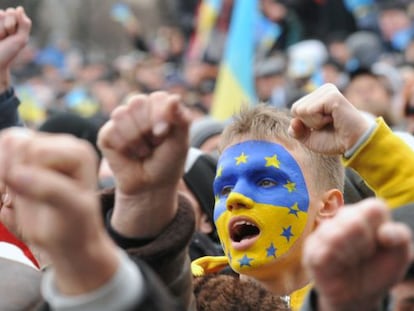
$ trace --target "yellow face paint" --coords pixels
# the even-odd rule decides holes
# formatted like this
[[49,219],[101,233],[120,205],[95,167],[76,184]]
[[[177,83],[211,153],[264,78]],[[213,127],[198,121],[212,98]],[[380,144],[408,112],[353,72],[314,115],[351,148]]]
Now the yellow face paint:
[[248,141],[229,147],[220,158],[218,165],[220,169],[214,184],[214,190],[216,198],[214,217],[219,237],[232,269],[240,273],[244,273],[249,269],[255,268],[269,263],[288,252],[295,242],[302,234],[307,222],[309,197],[302,171],[293,156],[281,145],[264,141]]

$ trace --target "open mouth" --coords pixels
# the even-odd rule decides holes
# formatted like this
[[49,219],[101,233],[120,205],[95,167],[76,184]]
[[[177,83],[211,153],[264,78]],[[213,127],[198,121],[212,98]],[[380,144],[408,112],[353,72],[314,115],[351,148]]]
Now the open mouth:
[[237,217],[232,219],[229,224],[230,239],[234,248],[240,250],[245,249],[251,246],[255,242],[258,237],[260,233],[260,229],[254,222],[250,220],[245,218],[241,218]]

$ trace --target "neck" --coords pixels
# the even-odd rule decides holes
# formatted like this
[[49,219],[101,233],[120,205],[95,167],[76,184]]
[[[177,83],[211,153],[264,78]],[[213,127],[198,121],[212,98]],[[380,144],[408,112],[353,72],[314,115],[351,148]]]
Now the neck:
[[272,263],[266,266],[262,266],[259,271],[255,271],[251,276],[243,276],[254,280],[259,283],[268,290],[280,296],[288,295],[302,288],[308,284],[310,280],[302,266],[300,259],[296,260],[289,256],[289,258],[279,258],[276,263]]

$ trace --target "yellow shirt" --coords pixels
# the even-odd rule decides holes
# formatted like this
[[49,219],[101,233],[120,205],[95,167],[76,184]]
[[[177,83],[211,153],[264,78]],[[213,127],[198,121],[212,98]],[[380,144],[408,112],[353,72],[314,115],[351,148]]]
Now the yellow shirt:
[[414,151],[401,138],[392,133],[391,129],[387,126],[382,118],[378,118],[377,121],[378,126],[360,148],[348,159],[343,158],[343,163],[347,166],[357,171],[360,175],[373,190],[377,197],[384,199],[391,208],[395,208],[410,203],[414,202]]

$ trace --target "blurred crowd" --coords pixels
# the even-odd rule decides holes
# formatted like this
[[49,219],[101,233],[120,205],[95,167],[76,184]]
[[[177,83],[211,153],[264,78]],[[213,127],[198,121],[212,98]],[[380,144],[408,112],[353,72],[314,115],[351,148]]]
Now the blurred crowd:
[[[30,38],[31,21],[22,8],[0,11],[0,95],[1,125],[5,134],[0,137],[1,237],[12,235],[13,244],[28,252],[31,266],[49,271],[42,286],[42,296],[53,310],[77,310],[90,303],[97,310],[123,310],[146,303],[149,310],[166,310],[172,296],[188,310],[196,310],[192,297],[196,295],[198,311],[215,309],[209,293],[221,294],[227,287],[231,289],[219,304],[237,309],[240,301],[253,305],[260,301],[263,310],[273,310],[276,302],[295,311],[305,302],[304,310],[386,310],[389,289],[405,276],[391,294],[394,302],[399,303],[412,293],[412,240],[408,228],[393,227],[387,208],[406,212],[400,217],[412,227],[412,202],[414,131],[414,3],[410,0],[257,0],[260,15],[255,30],[255,57],[252,68],[256,101],[264,104],[245,109],[231,120],[217,120],[211,113],[236,1],[172,0],[160,2],[159,10],[167,11],[168,20],[149,36],[132,3],[115,2],[107,16],[130,42],[130,51],[112,59],[95,59],[62,37],[42,47]],[[200,33],[204,5],[220,3],[207,32]],[[280,226],[279,240],[267,240],[257,249],[251,246],[264,237],[276,235],[273,220]],[[385,202],[371,200],[339,213],[341,207],[377,195]],[[44,135],[39,132],[68,133],[92,143],[93,148],[67,136]],[[288,213],[273,214],[275,207],[288,207]],[[161,276],[162,285],[152,279],[152,270]],[[27,237],[39,249],[16,238]],[[373,275],[384,266],[379,283]],[[6,129],[16,125],[38,130]],[[398,288],[408,282],[408,295]],[[351,290],[365,281],[373,285]],[[97,183],[100,189],[100,202],[95,194]],[[352,294],[343,296],[344,289]]]
[[[392,127],[397,127],[412,132],[414,70],[414,7],[410,1],[364,0],[356,1],[260,0],[260,8],[267,21],[273,24],[275,33],[268,39],[258,42],[254,71],[256,96],[259,100],[279,107],[288,106],[301,96],[327,82],[336,84],[356,106],[376,116],[382,115]],[[41,124],[47,116],[59,111],[73,111],[92,120],[99,126],[106,120],[113,109],[122,102],[130,92],[149,92],[161,89],[180,94],[188,107],[193,111],[194,119],[208,115],[212,105],[217,75],[225,46],[234,1],[227,0],[223,2],[206,47],[195,52],[197,20],[202,1],[170,1],[170,22],[160,26],[155,35],[148,38],[134,12],[133,7],[123,3],[116,3],[108,14],[125,30],[124,34],[131,40],[131,51],[114,59],[96,61],[89,59],[65,40],[57,40],[42,48],[30,43],[20,55],[13,65],[13,75],[16,91],[22,101],[19,112],[27,125],[35,127]],[[266,32],[270,27],[263,27],[256,30]]]

